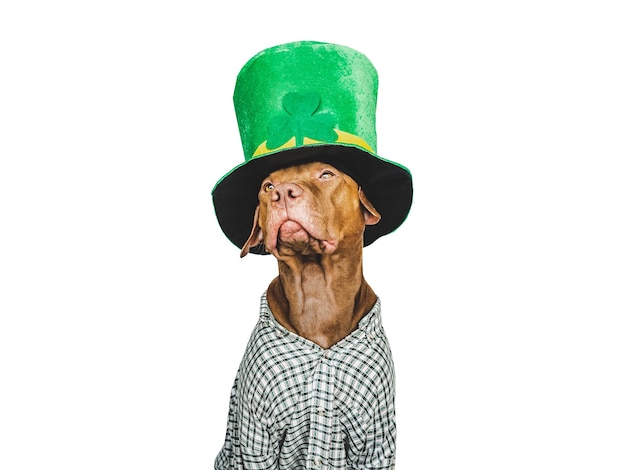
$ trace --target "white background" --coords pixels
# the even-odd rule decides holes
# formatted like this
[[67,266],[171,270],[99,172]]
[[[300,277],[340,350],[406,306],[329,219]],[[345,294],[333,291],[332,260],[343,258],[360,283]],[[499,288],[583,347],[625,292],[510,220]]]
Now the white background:
[[289,41],[307,39],[341,43],[365,52],[379,70],[378,154],[411,168],[415,187],[414,206],[404,226],[365,250],[365,276],[383,300],[383,317],[397,366],[398,469],[626,469],[625,224],[626,18],[617,1],[431,2],[230,2],[109,0],[105,1],[7,1],[0,8],[0,469],[210,469],[224,438],[230,386],[258,311],[259,296],[277,272],[273,258],[252,256],[242,259],[217,226],[210,195],[214,182],[244,159],[231,100],[238,69],[260,49]]

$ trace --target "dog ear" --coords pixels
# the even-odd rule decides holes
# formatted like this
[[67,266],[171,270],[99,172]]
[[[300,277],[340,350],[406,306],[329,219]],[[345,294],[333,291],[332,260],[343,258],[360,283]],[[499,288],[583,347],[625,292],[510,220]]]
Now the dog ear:
[[259,224],[259,214],[260,210],[258,205],[255,211],[253,223],[251,232],[240,253],[240,258],[242,258],[249,253],[250,248],[257,246],[263,242],[263,233],[261,228]]
[[377,224],[380,220],[381,216],[367,198],[364,193],[360,186],[358,192],[362,210],[364,215],[366,225],[373,225]]

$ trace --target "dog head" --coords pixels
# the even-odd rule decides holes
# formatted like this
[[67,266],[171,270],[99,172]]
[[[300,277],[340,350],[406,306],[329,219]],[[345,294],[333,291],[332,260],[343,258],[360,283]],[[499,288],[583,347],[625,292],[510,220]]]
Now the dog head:
[[263,244],[266,251],[278,257],[294,255],[329,254],[345,248],[350,248],[358,244],[362,247],[365,225],[377,224],[381,217],[358,185],[351,177],[330,165],[319,162],[314,162],[281,169],[273,172],[261,183],[258,195],[259,203],[255,211],[251,232],[241,251],[241,257],[245,256],[252,247]]

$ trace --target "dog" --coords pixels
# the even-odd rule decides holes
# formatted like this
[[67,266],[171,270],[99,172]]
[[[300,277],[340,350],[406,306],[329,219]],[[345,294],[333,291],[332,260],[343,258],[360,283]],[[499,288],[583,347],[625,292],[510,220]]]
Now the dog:
[[282,168],[272,172],[261,183],[250,234],[239,255],[244,258],[254,247],[261,247],[277,259],[279,275],[271,281],[261,300],[261,315],[250,339],[232,388],[225,444],[215,460],[215,469],[330,469],[365,468],[389,469],[394,467],[396,430],[394,398],[395,394],[393,360],[380,317],[380,300],[364,278],[362,254],[365,226],[377,224],[382,217],[353,178],[329,164],[318,161]]

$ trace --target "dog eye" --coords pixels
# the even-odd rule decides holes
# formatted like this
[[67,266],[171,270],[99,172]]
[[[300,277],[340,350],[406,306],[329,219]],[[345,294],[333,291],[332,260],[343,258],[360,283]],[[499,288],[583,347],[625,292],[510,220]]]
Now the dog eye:
[[263,186],[263,190],[266,192],[268,192],[274,189],[274,185],[270,182],[266,182]]
[[320,176],[320,179],[326,179],[330,178],[334,176],[334,172],[333,174],[330,170],[324,170]]

